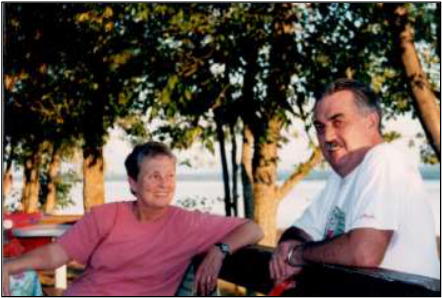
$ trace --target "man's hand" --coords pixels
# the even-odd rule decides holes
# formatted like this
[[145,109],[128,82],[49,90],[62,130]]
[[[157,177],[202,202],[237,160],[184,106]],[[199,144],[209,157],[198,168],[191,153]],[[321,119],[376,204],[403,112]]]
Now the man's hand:
[[[295,240],[288,240],[280,243],[276,249],[273,255],[269,264],[270,274],[271,278],[274,280],[275,284],[279,283],[285,280],[292,275],[296,275],[300,273],[302,269],[301,267],[295,267],[288,264],[287,261],[289,253],[292,249],[298,245],[302,244],[302,242]],[[296,257],[295,255],[291,258]]]
[[215,288],[217,284],[218,277],[222,264],[223,260],[225,256],[217,247],[212,247],[208,252],[206,256],[198,268],[195,280],[198,295],[205,296],[209,295]]
[[2,296],[11,296],[11,295],[9,287],[9,281],[10,277],[9,268],[7,264],[4,264],[2,272]]

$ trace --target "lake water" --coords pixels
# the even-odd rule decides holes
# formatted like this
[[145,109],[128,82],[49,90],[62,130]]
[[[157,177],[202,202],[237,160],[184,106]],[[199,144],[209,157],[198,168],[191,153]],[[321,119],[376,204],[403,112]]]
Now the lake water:
[[[188,181],[178,181],[175,199],[173,204],[183,206],[192,206],[188,209],[197,209],[223,215],[224,213],[224,205],[222,200],[223,194],[223,185],[221,181],[217,180],[202,181],[200,180],[192,180]],[[325,186],[326,180],[304,180],[294,187],[291,193],[282,200],[279,206],[277,218],[277,226],[282,229],[290,226],[293,221],[300,216],[311,201],[320,191]],[[440,236],[440,203],[441,199],[440,192],[440,180],[425,180],[428,197],[434,217],[436,234]],[[106,202],[109,202],[134,199],[130,192],[126,181],[116,180],[105,181],[106,189]],[[75,205],[56,212],[59,214],[83,214],[82,188],[79,182],[71,191],[72,198],[75,198]],[[239,206],[239,214],[243,216],[243,205],[240,199]],[[14,185],[22,185],[17,183]],[[239,192],[241,195],[241,188]]]

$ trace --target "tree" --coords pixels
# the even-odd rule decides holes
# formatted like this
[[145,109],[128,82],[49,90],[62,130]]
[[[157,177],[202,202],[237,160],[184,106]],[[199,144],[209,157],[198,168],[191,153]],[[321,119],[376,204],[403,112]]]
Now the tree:
[[[383,6],[393,34],[395,38],[394,42],[396,51],[400,53],[401,59],[401,65],[406,76],[413,100],[413,104],[427,137],[428,141],[436,154],[440,163],[440,106],[434,93],[434,89],[422,67],[415,45],[414,31],[407,6],[403,4],[384,4]],[[439,8],[439,16],[440,14],[440,4],[436,4]]]
[[[83,140],[84,170],[84,204],[87,210],[93,205],[104,202],[104,189],[102,148],[107,136],[107,129],[113,125],[118,117],[124,117],[141,91],[138,80],[143,74],[141,66],[135,59],[139,45],[136,38],[136,32],[126,31],[132,20],[126,11],[130,6],[121,5],[79,4],[18,4],[12,3],[7,5],[6,53],[6,78],[9,88],[6,106],[8,113],[6,135],[11,145],[19,143],[27,157],[25,170],[30,173],[25,175],[28,185],[34,185],[29,192],[25,187],[24,196],[32,195],[31,211],[36,208],[38,192],[38,173],[42,147],[55,149],[78,140]],[[21,126],[16,125],[16,121],[22,121]],[[57,171],[52,167],[52,172]]]

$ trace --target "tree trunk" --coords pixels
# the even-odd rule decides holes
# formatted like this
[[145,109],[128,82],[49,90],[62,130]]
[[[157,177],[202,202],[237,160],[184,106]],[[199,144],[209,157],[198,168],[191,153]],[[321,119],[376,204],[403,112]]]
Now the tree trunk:
[[234,124],[230,124],[230,131],[232,142],[231,158],[232,170],[232,203],[231,208],[234,216],[238,216],[238,196],[239,198],[238,191],[238,164],[236,159],[237,151],[237,147],[235,130],[235,126]]
[[15,157],[14,152],[15,147],[14,142],[10,140],[8,142],[8,138],[5,138],[5,141],[4,148],[5,156],[6,154],[7,149],[9,146],[9,154],[7,154],[6,161],[5,170],[3,174],[2,181],[3,179],[2,198],[2,206],[4,206],[4,200],[7,195],[8,195],[12,188],[13,184],[12,165]]
[[282,122],[275,117],[269,121],[262,135],[261,132],[254,132],[255,147],[253,159],[253,179],[254,209],[254,218],[264,231],[265,237],[259,244],[274,246],[276,243],[277,232],[276,227],[276,219],[278,203],[277,198],[277,150]]
[[12,166],[10,165],[5,168],[5,171],[3,175],[3,190],[2,197],[3,199],[8,195],[11,190],[13,182],[12,170]]
[[61,158],[59,152],[59,147],[54,146],[51,159],[49,166],[47,177],[48,177],[47,188],[47,193],[46,202],[44,208],[44,212],[48,214],[52,214],[55,209],[57,199],[56,188],[56,180],[58,176],[61,163]]
[[218,141],[220,148],[221,161],[223,177],[224,192],[225,212],[226,216],[232,216],[231,209],[231,204],[229,176],[229,172],[227,163],[227,159],[225,147],[225,137],[223,129],[223,126],[220,113],[218,110],[215,110],[215,116],[216,130]]
[[102,204],[105,202],[104,187],[104,169],[103,148],[101,147],[95,148],[89,147],[87,148],[83,148],[83,196],[84,210],[89,211],[93,206]]
[[412,26],[408,18],[408,12],[406,7],[402,5],[392,4],[384,4],[389,16],[389,21],[397,37],[397,45],[400,50],[402,65],[407,77],[418,116],[426,134],[429,143],[435,152],[440,162],[440,107],[430,85],[426,75],[423,70],[414,44],[414,34]]
[[241,178],[243,191],[244,209],[244,214],[246,218],[252,219],[254,214],[253,191],[253,184],[252,161],[253,150],[252,147],[254,142],[253,135],[249,127],[244,123],[243,134],[243,139],[241,161]]
[[38,212],[39,198],[40,185],[39,178],[39,170],[41,159],[41,153],[38,145],[33,153],[27,158],[25,162],[24,173],[24,184],[22,198],[23,211],[27,213]]

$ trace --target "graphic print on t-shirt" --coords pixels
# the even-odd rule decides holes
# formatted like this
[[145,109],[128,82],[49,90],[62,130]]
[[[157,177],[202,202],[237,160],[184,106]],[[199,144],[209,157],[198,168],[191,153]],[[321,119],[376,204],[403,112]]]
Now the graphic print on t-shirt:
[[339,207],[335,206],[333,210],[330,213],[327,222],[325,230],[325,236],[324,234],[325,239],[328,239],[341,234],[344,233],[345,227],[345,214]]

